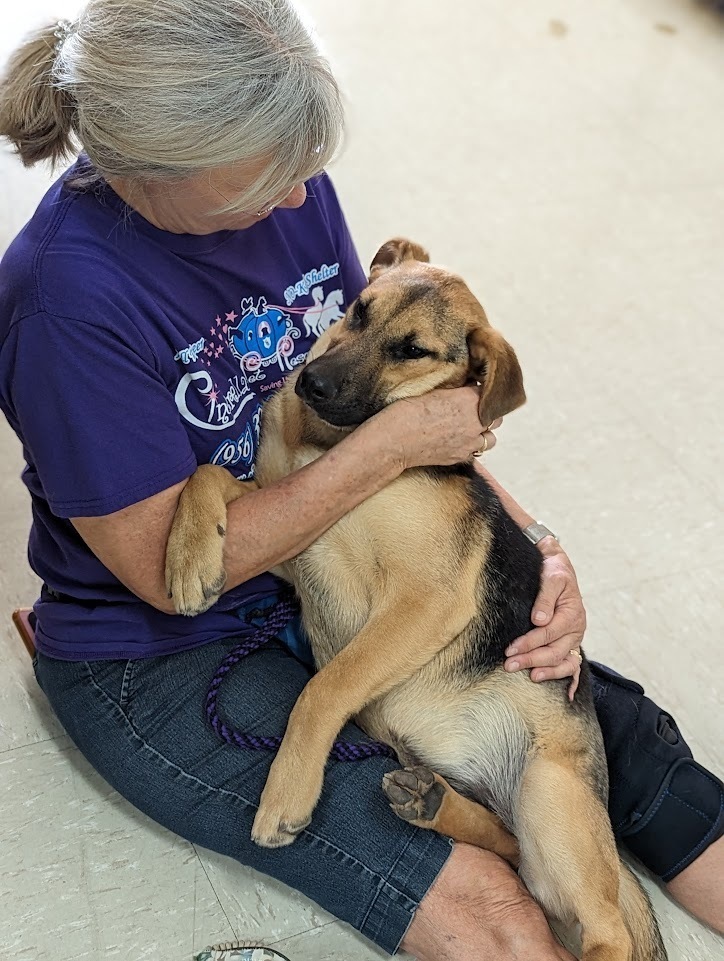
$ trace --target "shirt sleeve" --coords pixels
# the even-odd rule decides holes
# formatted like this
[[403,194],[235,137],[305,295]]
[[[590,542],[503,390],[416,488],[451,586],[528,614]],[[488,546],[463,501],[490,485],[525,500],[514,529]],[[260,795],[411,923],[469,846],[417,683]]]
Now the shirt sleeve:
[[3,349],[15,353],[4,361],[11,363],[9,401],[25,451],[29,471],[36,474],[34,487],[46,497],[52,511],[59,517],[98,516],[112,513],[164,490],[191,475],[198,465],[170,390],[156,368],[153,353],[140,335],[136,344],[121,338],[117,332],[101,325],[39,313],[18,321]]

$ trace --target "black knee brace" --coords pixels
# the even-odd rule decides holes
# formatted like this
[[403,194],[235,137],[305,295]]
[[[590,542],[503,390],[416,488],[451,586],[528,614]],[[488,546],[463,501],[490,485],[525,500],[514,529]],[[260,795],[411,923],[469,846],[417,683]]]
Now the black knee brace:
[[610,780],[609,811],[617,840],[622,841],[649,869],[668,882],[692,862],[712,843],[724,834],[724,783],[695,761],[673,718],[645,696],[642,686],[594,662],[591,666],[594,701],[604,737]]

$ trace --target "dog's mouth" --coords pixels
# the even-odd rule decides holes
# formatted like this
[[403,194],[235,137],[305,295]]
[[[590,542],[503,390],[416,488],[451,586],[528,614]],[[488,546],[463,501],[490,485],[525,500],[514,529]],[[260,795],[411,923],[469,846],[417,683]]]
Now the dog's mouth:
[[350,397],[344,384],[329,381],[319,376],[310,376],[305,370],[295,383],[295,392],[309,410],[320,420],[331,427],[349,431],[359,426],[379,411],[383,405],[376,404],[370,399],[363,401]]
[[356,408],[348,408],[343,406],[323,404],[309,400],[300,394],[300,397],[307,408],[320,420],[325,424],[336,429],[351,431],[363,423],[377,412],[372,410],[363,412]]

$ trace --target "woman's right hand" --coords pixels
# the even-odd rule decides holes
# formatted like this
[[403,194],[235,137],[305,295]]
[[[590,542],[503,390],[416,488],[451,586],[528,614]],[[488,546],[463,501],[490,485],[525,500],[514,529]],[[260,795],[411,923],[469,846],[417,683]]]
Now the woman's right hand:
[[[401,470],[413,467],[452,465],[470,460],[473,453],[484,448],[491,450],[497,441],[491,430],[486,431],[479,421],[478,412],[479,392],[474,386],[452,389],[439,389],[423,395],[396,401],[372,419],[383,433],[384,442],[399,456]],[[499,420],[489,427],[496,429],[503,422]]]

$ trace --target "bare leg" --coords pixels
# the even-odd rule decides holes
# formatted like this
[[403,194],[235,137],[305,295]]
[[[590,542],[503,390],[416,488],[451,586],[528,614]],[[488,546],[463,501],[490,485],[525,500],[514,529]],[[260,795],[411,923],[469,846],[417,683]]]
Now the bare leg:
[[556,942],[541,910],[532,899],[512,869],[493,853],[463,844],[456,844],[440,875],[422,902],[402,943],[402,948],[412,954],[420,961],[531,961],[574,961],[573,956]]
[[699,919],[724,935],[724,836],[703,852],[698,858],[671,881],[667,886],[669,892],[679,903]]

